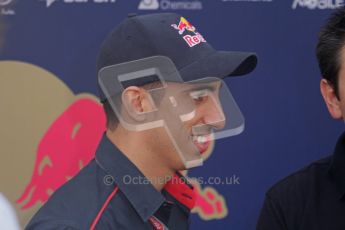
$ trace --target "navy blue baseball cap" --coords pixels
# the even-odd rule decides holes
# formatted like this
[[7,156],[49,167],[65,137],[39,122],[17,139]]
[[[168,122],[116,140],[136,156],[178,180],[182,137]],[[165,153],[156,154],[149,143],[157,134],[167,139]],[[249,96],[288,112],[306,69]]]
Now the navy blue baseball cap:
[[[208,77],[213,77],[224,78],[230,76],[238,76],[247,74],[254,70],[257,64],[257,58],[256,53],[227,51],[217,51],[210,45],[199,31],[185,18],[175,13],[157,13],[155,14],[137,15],[131,14],[114,29],[107,37],[104,41],[100,49],[97,62],[97,69],[98,73],[102,68],[109,66],[154,56],[167,56],[172,60],[184,81],[190,81]],[[104,95],[101,91],[100,98],[102,102],[106,100]],[[141,82],[136,85],[142,85],[150,82]]]

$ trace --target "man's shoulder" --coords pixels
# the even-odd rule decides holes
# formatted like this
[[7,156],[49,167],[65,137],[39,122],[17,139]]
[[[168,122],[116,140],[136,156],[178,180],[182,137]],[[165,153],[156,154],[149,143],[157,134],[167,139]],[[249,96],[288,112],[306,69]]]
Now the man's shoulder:
[[311,190],[317,186],[325,180],[328,176],[328,170],[332,160],[332,156],[328,156],[313,162],[307,166],[297,171],[282,179],[275,184],[268,190],[266,195],[271,199],[275,199],[294,198],[294,196],[307,196],[309,190]]
[[97,187],[99,180],[100,174],[104,173],[96,165],[93,159],[91,162],[82,169],[81,169],[79,173],[69,180],[58,189],[54,192],[46,204],[46,205],[50,205],[58,202],[65,201],[69,202],[65,204],[73,205],[76,202],[81,202],[85,199],[89,199],[93,197],[93,196],[97,196],[96,192],[98,192]]
[[[93,159],[89,164],[82,169],[78,174],[55,191],[49,199],[34,216],[28,225],[28,229],[44,229],[49,226],[59,229],[83,229],[87,226],[89,226],[99,209],[100,203],[105,200],[108,194],[112,191],[115,185],[105,186],[103,178],[107,173],[98,167]],[[42,228],[36,227],[34,226],[42,226]]]

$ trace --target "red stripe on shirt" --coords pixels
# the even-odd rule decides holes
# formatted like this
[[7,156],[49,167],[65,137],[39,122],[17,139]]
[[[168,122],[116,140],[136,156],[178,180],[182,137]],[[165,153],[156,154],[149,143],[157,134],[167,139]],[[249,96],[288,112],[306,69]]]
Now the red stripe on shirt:
[[108,205],[113,197],[115,196],[118,191],[118,187],[116,187],[113,192],[109,195],[107,199],[103,205],[101,209],[94,220],[90,228],[90,230],[94,230],[105,209]]

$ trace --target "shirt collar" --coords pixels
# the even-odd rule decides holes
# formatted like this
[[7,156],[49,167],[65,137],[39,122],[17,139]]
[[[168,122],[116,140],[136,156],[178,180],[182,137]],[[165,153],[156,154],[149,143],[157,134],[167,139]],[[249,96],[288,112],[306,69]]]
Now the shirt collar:
[[172,179],[165,184],[164,189],[167,192],[173,197],[174,197],[177,202],[177,203],[185,212],[189,213],[191,209],[195,206],[197,195],[192,185],[188,180],[188,179],[178,172],[176,172]]
[[345,193],[345,131],[340,137],[336,145],[335,149],[330,166],[329,171],[329,173],[332,179],[335,183],[337,189],[339,193],[339,197],[340,199],[344,197]]
[[105,134],[104,134],[96,152],[95,158],[98,165],[113,177],[114,180],[120,190],[126,197],[142,219],[145,222],[158,210],[165,200],[164,196],[149,183],[129,183],[129,181],[146,179],[145,177],[133,163],[109,140]]

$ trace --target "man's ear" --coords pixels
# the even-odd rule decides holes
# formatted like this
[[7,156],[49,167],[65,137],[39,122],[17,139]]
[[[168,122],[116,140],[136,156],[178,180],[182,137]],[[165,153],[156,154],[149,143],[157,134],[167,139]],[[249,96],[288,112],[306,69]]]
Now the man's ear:
[[145,119],[145,115],[144,113],[152,111],[152,102],[148,93],[145,89],[137,87],[138,86],[130,86],[125,89],[122,94],[122,102],[128,113],[133,119],[137,120],[141,120]]
[[340,106],[340,102],[337,96],[333,87],[326,79],[322,79],[320,83],[320,87],[321,93],[331,116],[335,119],[341,119],[342,117],[342,112]]

